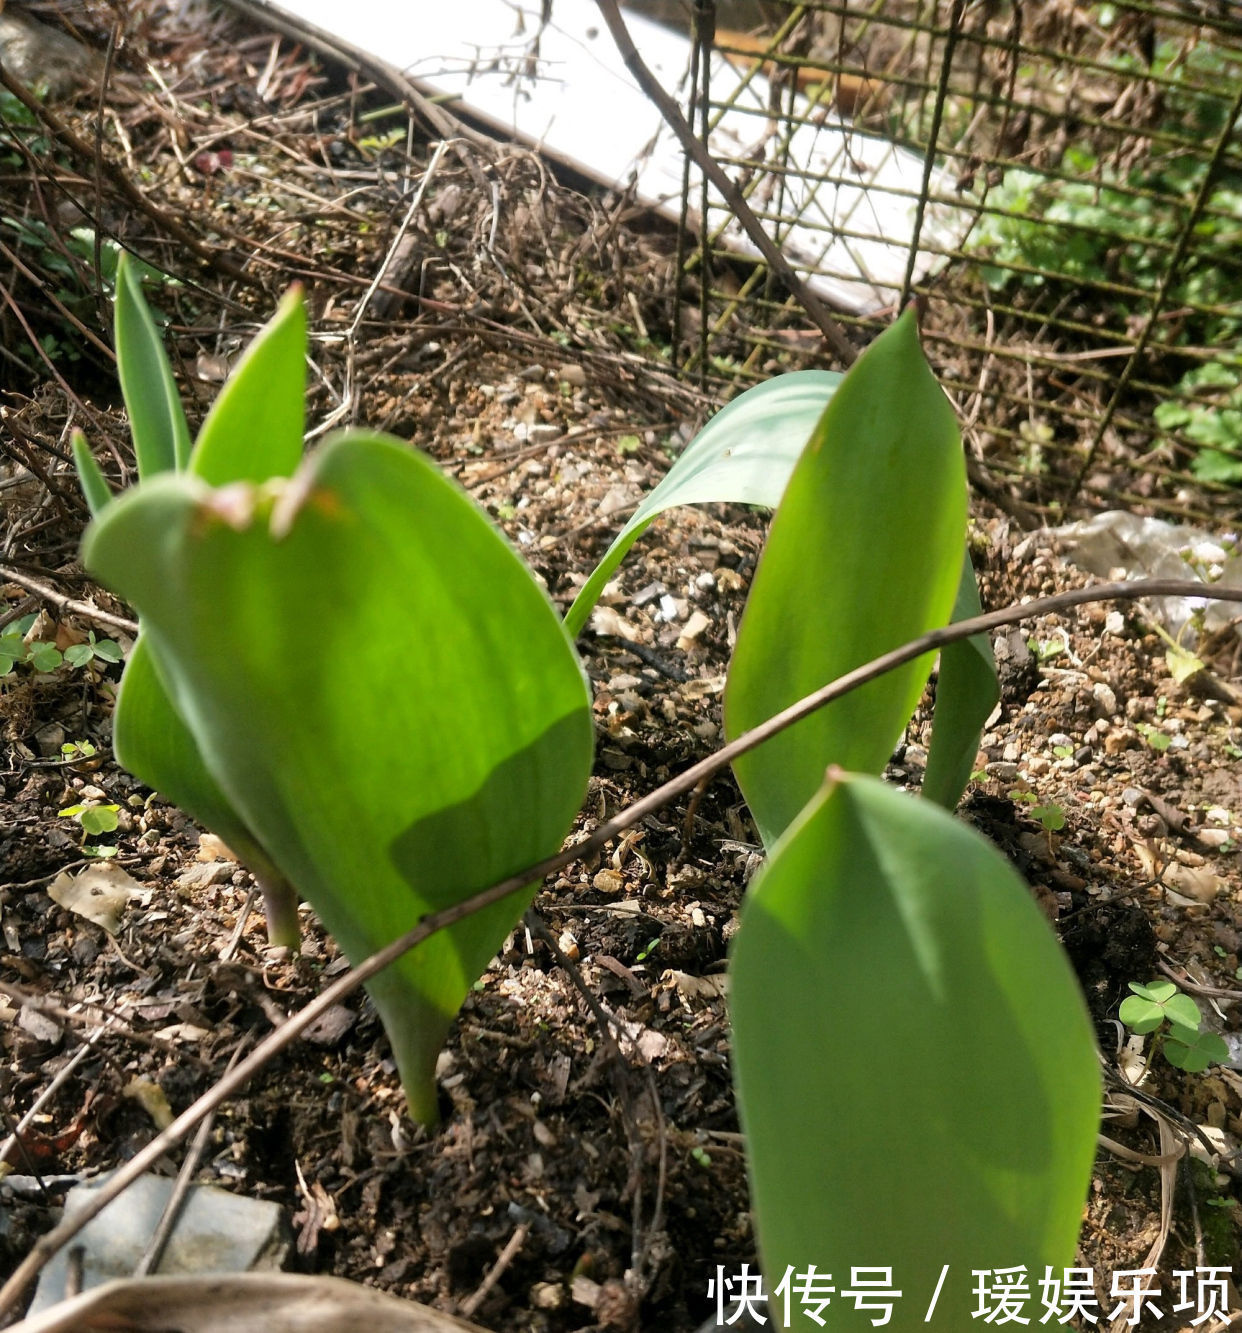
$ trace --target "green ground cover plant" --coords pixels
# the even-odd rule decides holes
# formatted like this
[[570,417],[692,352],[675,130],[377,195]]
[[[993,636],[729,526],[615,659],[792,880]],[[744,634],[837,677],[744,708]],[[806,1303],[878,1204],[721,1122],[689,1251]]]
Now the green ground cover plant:
[[1211,1064],[1229,1060],[1229,1048],[1222,1037],[1203,1028],[1202,1015],[1195,1001],[1171,981],[1157,980],[1146,984],[1128,983],[1131,995],[1121,1002],[1119,1019],[1136,1034],[1154,1034],[1152,1055],[1159,1048],[1171,1065],[1186,1072],[1202,1072]]
[[[300,463],[306,319],[294,294],[259,335],[191,444],[166,360],[133,276],[120,266],[117,345],[139,462],[139,484],[114,498],[81,438],[74,451],[94,515],[83,549],[86,566],[139,610],[141,630],[117,699],[117,758],[231,843],[267,885],[277,938],[296,940],[295,894],[306,899],[356,964],[430,912],[450,906],[557,851],[585,794],[593,744],[589,692],[572,641],[609,574],[596,574],[563,622],[516,552],[463,491],[406,443],[360,429],[332,436]],[[1048,925],[998,851],[949,814],[967,778],[996,684],[985,640],[965,644],[956,684],[943,657],[932,743],[946,754],[927,800],[887,788],[878,780],[934,665],[927,656],[844,696],[746,755],[735,768],[769,855],[745,902],[732,963],[735,1076],[748,1149],[761,1256],[771,1289],[788,1268],[892,1262],[920,1289],[947,1262],[960,1278],[943,1296],[941,1326],[963,1327],[970,1266],[1070,1264],[1093,1152],[1100,1096],[1094,1042],[1077,986]],[[624,546],[666,504],[736,497],[776,509],[741,625],[725,698],[726,731],[733,737],[833,678],[978,604],[965,546],[967,482],[953,413],[923,357],[910,310],[840,380],[791,378],[721,412],[617,539]],[[532,898],[532,885],[428,938],[367,983],[392,1042],[412,1115],[436,1121],[435,1059],[460,1002]],[[898,1041],[900,1062],[879,1054]]]
[[64,664],[75,669],[83,669],[96,662],[106,665],[121,662],[123,654],[120,646],[110,638],[98,639],[93,631],[89,632],[87,641],[69,645],[62,652],[54,643],[36,638],[26,642],[26,636],[37,620],[37,614],[30,614],[19,618],[0,631],[0,678],[24,666],[37,673],[52,673]]
[[1149,76],[1161,82],[1160,113],[1150,128],[1167,137],[1153,141],[1152,151],[1122,169],[1105,161],[1089,138],[1068,145],[1053,175],[1010,166],[987,198],[988,208],[972,235],[971,245],[981,257],[983,279],[993,291],[1050,289],[1059,294],[1075,284],[1075,299],[1091,301],[1109,328],[1126,331],[1134,313],[1135,297],[1090,286],[1100,280],[1154,297],[1161,285],[1182,228],[1188,203],[1205,184],[1208,190],[1190,253],[1184,258],[1165,295],[1164,310],[1176,313],[1175,333],[1167,354],[1176,374],[1167,399],[1154,407],[1154,421],[1162,434],[1179,437],[1196,448],[1190,470],[1203,481],[1242,484],[1242,358],[1236,349],[1242,332],[1242,268],[1236,259],[1242,231],[1242,172],[1227,165],[1209,182],[1207,146],[1221,134],[1242,73],[1237,54],[1205,41],[1193,47],[1161,39],[1149,68],[1129,54],[1112,56],[1113,67],[1137,80]]

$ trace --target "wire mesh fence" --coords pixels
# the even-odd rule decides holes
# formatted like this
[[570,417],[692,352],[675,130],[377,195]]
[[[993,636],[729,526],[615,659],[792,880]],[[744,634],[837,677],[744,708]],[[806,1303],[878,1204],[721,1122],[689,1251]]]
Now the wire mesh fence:
[[[812,0],[800,5],[699,0],[684,15],[698,52],[689,99],[696,129],[742,187],[759,216],[863,342],[912,294],[925,298],[929,352],[963,415],[977,480],[1032,517],[1054,516],[1074,504],[1134,504],[1199,517],[1233,508],[1242,471],[1242,10],[1235,1],[1088,3],[1010,0]],[[824,342],[762,265],[741,264],[719,244],[728,217],[687,173],[683,213],[694,238],[684,249],[674,343],[684,372],[712,381],[742,381],[826,359]],[[718,129],[726,112],[754,127],[723,145]]]

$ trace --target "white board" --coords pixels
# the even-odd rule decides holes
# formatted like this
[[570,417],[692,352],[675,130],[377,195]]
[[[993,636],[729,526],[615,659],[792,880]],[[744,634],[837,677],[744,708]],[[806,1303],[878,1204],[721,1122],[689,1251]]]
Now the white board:
[[[638,199],[671,219],[679,212],[683,169],[682,149],[657,110],[632,80],[592,0],[552,0],[550,21],[542,23],[540,0],[428,0],[404,5],[381,0],[281,0],[269,7],[312,24],[400,70],[428,95],[453,98],[460,109],[608,186],[634,185]],[[720,117],[710,141],[714,156],[756,162],[748,198],[789,260],[818,294],[844,310],[864,314],[891,307],[902,289],[922,181],[923,159],[798,97],[790,121],[817,119],[818,123],[793,124],[768,117],[768,79],[715,55],[711,72],[712,101],[737,103]],[[691,47],[686,37],[638,15],[628,14],[626,23],[645,62],[667,90],[682,100]],[[966,213],[934,204],[923,222],[922,242],[933,249],[952,248],[966,234]],[[758,251],[732,219],[720,239],[740,253],[758,257]],[[932,195],[953,195],[952,183],[940,173],[933,173]],[[915,278],[924,277],[939,262],[933,254],[920,253]]]

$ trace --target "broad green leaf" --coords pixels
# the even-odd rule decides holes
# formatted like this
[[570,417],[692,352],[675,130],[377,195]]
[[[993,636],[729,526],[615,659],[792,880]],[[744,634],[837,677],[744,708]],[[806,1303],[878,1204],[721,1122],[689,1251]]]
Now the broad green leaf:
[[1032,1274],[1071,1265],[1097,1136],[1101,1087],[1091,1025],[1069,965],[1026,887],[993,846],[931,802],[914,799],[871,777],[838,775],[821,789],[782,838],[744,903],[731,966],[734,1067],[750,1165],[759,1247],[770,1293],[789,1266],[848,1274],[852,1265],[893,1265],[894,1286],[902,1290],[889,1329],[919,1330],[944,1264],[950,1267],[932,1327],[959,1330],[972,1326],[973,1270],[1025,1265]]
[[[921,794],[950,810],[955,809],[972,773],[984,725],[999,699],[999,685],[990,638],[985,633],[946,646],[941,650],[931,740]],[[961,574],[952,616],[954,622],[970,619],[982,613],[978,587],[968,552],[964,551]]]
[[775,508],[796,462],[842,376],[838,372],[804,371],[781,375],[745,391],[713,417],[680,456],[663,479],[638,507],[573,602],[564,623],[575,638],[581,631],[609,578],[637,539],[661,512],[673,506],[717,502],[735,502]]
[[[607,582],[632,545],[661,512],[675,505],[716,502],[746,503],[774,508],[779,504],[792,471],[842,376],[836,372],[808,371],[781,375],[743,392],[711,419],[629,520],[577,596],[565,618],[570,634],[579,635]],[[943,649],[937,692],[937,709],[923,793],[952,809],[969,779],[983,724],[1000,694],[989,638],[983,634]],[[953,615],[955,620],[980,613],[979,591],[966,554]]]
[[306,313],[299,289],[294,288],[284,296],[275,314],[248,347],[215,400],[195,442],[189,464],[190,470],[215,486],[237,481],[262,482],[273,476],[290,476],[302,457],[306,383]]
[[[954,415],[921,353],[913,309],[874,342],[844,377],[793,472],[770,529],[745,609],[725,692],[725,733],[734,738],[837,677],[949,621],[962,571],[966,521],[965,465]],[[818,788],[829,763],[861,772],[881,773],[918,700],[931,667],[929,654],[860,688],[778,735],[736,762],[735,771],[765,845],[771,845]]]
[[92,516],[98,516],[114,496],[91,450],[83,432],[75,429],[71,437],[71,449],[80,486]]
[[118,266],[115,308],[115,338],[119,377],[130,422],[139,474],[144,479],[166,470],[184,468],[191,452],[189,431],[168,358],[128,256],[122,254]]
[[[117,761],[200,824],[221,836],[254,874],[262,889],[271,943],[296,948],[299,938],[295,895],[249,827],[202,764],[196,742],[169,699],[144,638],[139,637],[127,666],[115,713],[114,738]],[[214,485],[291,475],[302,454],[304,408],[306,316],[298,291],[287,293],[274,316],[251,343],[211,408],[189,457],[189,469]],[[162,369],[168,393],[176,395],[169,369],[138,283],[128,271],[117,293],[117,338],[123,374],[136,349]],[[139,426],[131,408],[136,443]]]
[[262,844],[205,767],[196,740],[171,700],[159,677],[148,636],[144,632],[134,643],[122,678],[114,714],[113,751],[118,763],[201,825],[219,835],[256,878],[262,890],[271,944],[296,949],[301,936],[296,914],[296,895],[263,849]]
[[[137,607],[171,697],[224,795],[354,962],[359,961],[432,909],[459,900],[557,849],[585,792],[594,736],[585,679],[556,612],[521,562],[472,502],[429,461],[380,436],[353,432],[323,446],[291,482],[210,490],[196,477],[162,477],[115,502],[87,534],[87,565]],[[424,1123],[437,1119],[433,1065],[459,1002],[531,899],[528,889],[432,938],[375,979],[369,988],[389,1033],[413,1114]]]

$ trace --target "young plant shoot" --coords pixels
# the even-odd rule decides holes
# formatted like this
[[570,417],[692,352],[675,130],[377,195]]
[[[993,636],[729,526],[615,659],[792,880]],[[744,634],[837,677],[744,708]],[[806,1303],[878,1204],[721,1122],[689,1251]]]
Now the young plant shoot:
[[[359,962],[419,919],[556,851],[585,795],[594,738],[585,678],[553,606],[512,550],[467,496],[430,462],[395,440],[355,431],[324,444],[293,479],[212,489],[195,475],[165,473],[110,504],[86,536],[87,566],[139,609],[152,660],[208,771],[287,881],[310,903],[352,961]],[[413,1116],[426,1124],[438,1119],[433,1068],[458,1005],[531,899],[525,891],[432,937],[380,974],[368,987],[390,1036]]]
[[[467,494],[404,443],[361,430],[332,437],[300,465],[305,319],[297,295],[287,298],[223,392],[191,449],[163,349],[126,265],[118,283],[118,346],[140,461],[140,484],[114,499],[82,441],[74,450],[95,517],[83,548],[87,567],[137,607],[143,631],[126,670],[116,717],[117,757],[232,844],[269,885],[275,938],[296,941],[295,894],[307,900],[355,963],[432,911],[447,907],[556,851],[585,795],[593,744],[590,696],[572,642],[619,559],[666,506],[728,499],[777,507],[725,688],[726,730],[734,737],[835,677],[979,605],[965,546],[966,484],[957,425],[920,349],[913,311],[902,316],[844,376],[788,375],[740,397],[707,426],[622,532],[562,623],[537,581]],[[892,1263],[913,1287],[930,1282],[941,1264],[1069,1264],[1095,1138],[1099,1090],[1091,1031],[1070,970],[1024,887],[993,848],[947,814],[963,789],[996,687],[989,646],[980,638],[943,653],[925,802],[884,787],[877,779],[921,695],[932,661],[911,662],[821,710],[737,761],[737,775],[771,859],[747,899],[734,952],[732,1005],[739,1104],[748,1138],[759,1242],[771,1290],[787,1265]],[[416,1120],[436,1121],[435,1059],[459,1004],[530,900],[533,886],[430,937],[370,982]],[[964,1327],[963,1294],[951,1291],[944,1326]]]

